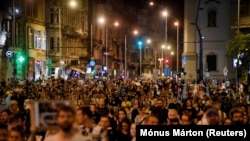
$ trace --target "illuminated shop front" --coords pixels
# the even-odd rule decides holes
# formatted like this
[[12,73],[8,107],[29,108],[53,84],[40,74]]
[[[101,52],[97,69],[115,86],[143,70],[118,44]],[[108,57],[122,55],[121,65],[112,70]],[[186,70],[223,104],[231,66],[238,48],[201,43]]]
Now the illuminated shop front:
[[29,76],[28,76],[30,81],[35,81],[41,79],[46,79],[46,58],[45,51],[43,50],[30,49],[29,52],[29,67],[28,69],[29,73],[28,71]]
[[45,67],[45,63],[46,62],[42,61],[35,60],[34,67],[35,69],[34,70],[35,80],[44,79],[44,73]]

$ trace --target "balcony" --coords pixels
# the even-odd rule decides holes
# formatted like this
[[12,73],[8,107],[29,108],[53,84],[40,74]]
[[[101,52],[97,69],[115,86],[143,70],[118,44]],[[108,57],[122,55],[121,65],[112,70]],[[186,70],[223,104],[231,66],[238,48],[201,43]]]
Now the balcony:
[[59,58],[60,54],[60,51],[52,50],[51,49],[48,53],[49,56],[58,56]]

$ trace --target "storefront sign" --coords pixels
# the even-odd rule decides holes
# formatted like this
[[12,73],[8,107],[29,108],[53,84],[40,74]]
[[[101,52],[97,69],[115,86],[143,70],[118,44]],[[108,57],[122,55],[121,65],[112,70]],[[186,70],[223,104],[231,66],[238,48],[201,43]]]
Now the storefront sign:
[[13,52],[11,51],[7,51],[6,54],[7,57],[10,58],[13,56]]

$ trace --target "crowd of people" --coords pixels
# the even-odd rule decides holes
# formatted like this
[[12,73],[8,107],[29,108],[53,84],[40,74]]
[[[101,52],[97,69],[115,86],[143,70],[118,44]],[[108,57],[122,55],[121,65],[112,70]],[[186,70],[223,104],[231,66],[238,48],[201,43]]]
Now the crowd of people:
[[[2,82],[0,85],[0,99],[5,106],[0,112],[0,141],[81,141],[136,141],[136,125],[240,125],[249,124],[250,110],[249,102],[250,90],[250,86],[231,83],[229,87],[223,80],[215,86],[212,80],[206,83],[203,80],[198,83],[183,83],[183,81],[173,80],[169,78],[154,80],[145,79],[137,80],[124,79],[104,80],[100,79],[96,80],[87,80],[85,81],[72,78],[67,80],[60,79],[48,79],[43,81],[22,83],[21,85],[11,82]],[[67,101],[73,104],[58,107],[56,114],[50,117],[55,117],[56,128],[41,129],[34,121],[40,120],[31,117],[37,114],[34,107],[33,101],[47,102],[60,101]]]

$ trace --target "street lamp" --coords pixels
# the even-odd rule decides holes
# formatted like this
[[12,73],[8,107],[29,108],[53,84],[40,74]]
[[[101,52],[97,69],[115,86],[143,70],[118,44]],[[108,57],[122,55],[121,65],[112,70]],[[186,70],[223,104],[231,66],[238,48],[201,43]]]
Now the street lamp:
[[114,22],[114,26],[117,27],[119,26],[119,22]]
[[140,71],[139,75],[141,78],[142,65],[142,61],[141,63],[142,59],[142,45],[143,45],[142,41],[138,41],[138,47],[140,51],[140,60],[139,65],[140,69],[139,67]]
[[208,79],[210,74],[209,73],[208,68],[206,71],[205,77],[206,75],[206,93],[209,97],[209,87],[208,84],[209,86]]
[[138,31],[136,30],[134,30],[133,33],[134,35],[138,35]]
[[[107,28],[105,25],[105,46],[106,50],[104,56],[105,54],[105,63],[107,70],[108,73],[108,35]],[[99,23],[101,24],[105,24],[105,20],[106,21],[104,17],[100,17],[98,20]]]
[[105,18],[104,17],[100,17],[98,20],[98,21],[100,24],[104,24],[105,22]]
[[174,54],[173,50],[170,54],[171,54],[172,57]]
[[176,30],[177,34],[176,44],[177,48],[177,57],[176,55],[177,59],[176,64],[176,70],[178,74],[179,70],[179,24],[180,23],[176,22],[174,24],[177,28],[177,32]]
[[147,42],[147,44],[150,44],[151,43],[151,39],[148,39]]
[[150,2],[149,3],[150,6],[154,6],[154,2],[152,1]]
[[165,44],[167,44],[167,38],[168,40],[167,33],[168,29],[167,26],[167,22],[168,12],[166,10],[162,12],[163,17],[165,17]]
[[69,6],[72,7],[76,7],[77,5],[76,1],[74,0],[72,0],[69,2]]

